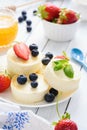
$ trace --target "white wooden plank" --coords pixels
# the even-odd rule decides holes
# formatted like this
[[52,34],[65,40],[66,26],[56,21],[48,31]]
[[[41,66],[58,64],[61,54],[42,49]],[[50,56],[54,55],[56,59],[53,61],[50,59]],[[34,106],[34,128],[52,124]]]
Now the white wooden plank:
[[85,22],[81,22],[78,29],[76,34],[74,38],[70,43],[67,49],[66,50],[66,51],[68,55],[75,64],[80,68],[81,68],[81,65],[76,62],[73,60],[72,59],[71,55],[70,55],[72,47],[73,48],[77,48],[81,50],[82,50],[82,51],[84,55],[84,57],[87,53],[87,47],[86,49],[87,42],[87,38],[86,33],[87,35],[87,28],[86,30],[87,26],[87,23]]
[[72,114],[71,115],[72,119],[78,123],[79,124],[83,126],[86,126],[87,128],[87,72],[83,70],[82,73],[81,81],[80,84],[80,88],[79,89],[73,97],[70,103],[70,106],[68,108],[68,112]]
[[67,52],[70,56],[70,52],[72,48],[78,48],[82,50],[84,55],[85,56],[87,52],[87,47],[86,49],[87,43],[87,23],[85,22],[81,22],[78,29],[75,37],[70,43],[68,49],[67,47]]
[[50,40],[49,40],[43,51],[45,52],[49,51],[53,53],[55,55],[61,55],[63,51],[65,51],[68,46],[69,46],[69,42],[57,42]]
[[63,8],[69,8],[71,3],[71,0],[65,1],[67,0],[64,0],[61,6]]
[[40,50],[42,50],[48,39],[44,36],[43,27],[42,26],[42,22],[39,23],[39,24],[34,31],[34,33],[33,31],[31,35],[27,40],[27,44],[29,44],[36,43],[39,47]]
[[[57,114],[56,108],[55,104],[54,106],[52,106],[44,108],[39,108],[39,110],[37,114],[37,115],[41,116],[47,120],[51,123],[58,120],[59,118]],[[64,114],[65,109],[66,107],[67,101],[64,102],[60,104],[59,104],[58,108],[59,106],[59,110],[61,115]]]

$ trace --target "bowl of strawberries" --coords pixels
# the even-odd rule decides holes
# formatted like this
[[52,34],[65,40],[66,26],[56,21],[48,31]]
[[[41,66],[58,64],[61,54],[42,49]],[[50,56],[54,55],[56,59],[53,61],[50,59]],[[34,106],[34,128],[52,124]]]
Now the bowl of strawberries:
[[62,41],[60,42],[67,41],[68,41],[73,39],[76,33],[77,28],[79,24],[78,24],[80,20],[78,19],[80,19],[80,15],[76,12],[72,10],[65,8],[60,8],[55,5],[54,5],[50,3],[47,3],[43,5],[40,5],[38,8],[37,14],[42,20],[43,27],[45,36],[49,39],[56,41]]

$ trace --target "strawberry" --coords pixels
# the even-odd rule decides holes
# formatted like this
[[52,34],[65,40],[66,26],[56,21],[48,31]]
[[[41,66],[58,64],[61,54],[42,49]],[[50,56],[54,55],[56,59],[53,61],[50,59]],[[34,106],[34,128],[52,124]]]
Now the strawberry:
[[65,59],[65,56],[61,55],[59,56],[54,57],[57,59]]
[[78,14],[75,12],[71,10],[65,9],[65,8],[60,10],[62,11],[59,13],[59,17],[57,23],[64,24],[70,24],[76,22],[79,18],[79,14]]
[[46,3],[46,4],[39,6],[38,9],[37,14],[40,15],[41,18],[47,20],[48,21],[52,21],[56,18],[58,18],[59,14],[59,13],[61,9],[54,5],[50,3]]
[[78,130],[77,126],[75,122],[69,119],[65,119],[60,121],[59,121],[55,127],[55,129],[53,130]]
[[18,43],[14,45],[13,48],[14,51],[16,55],[20,58],[24,60],[28,60],[29,58],[30,51],[27,45],[23,43]]
[[[58,102],[57,100],[56,106],[56,110],[59,118],[60,118],[58,122],[53,122],[53,125],[55,125],[54,130],[78,130],[77,124],[73,121],[70,119],[70,114],[66,112],[65,114],[61,116],[58,109]],[[60,92],[59,94],[61,94]]]
[[6,89],[10,87],[11,80],[10,76],[6,73],[1,73],[0,76],[0,92],[2,92],[6,90]]
[[69,60],[68,55],[67,57],[66,52],[63,51],[63,53],[62,51],[63,55],[56,56],[55,59],[64,59]]

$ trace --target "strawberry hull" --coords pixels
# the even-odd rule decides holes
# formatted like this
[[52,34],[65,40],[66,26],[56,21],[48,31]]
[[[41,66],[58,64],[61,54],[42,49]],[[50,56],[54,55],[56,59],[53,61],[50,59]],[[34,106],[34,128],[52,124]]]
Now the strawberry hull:
[[36,13],[40,15],[39,16],[43,19],[47,20],[48,21],[53,21],[54,19],[59,17],[59,12],[60,14],[61,9],[55,5],[54,5],[50,3],[47,3],[38,7],[38,12]]

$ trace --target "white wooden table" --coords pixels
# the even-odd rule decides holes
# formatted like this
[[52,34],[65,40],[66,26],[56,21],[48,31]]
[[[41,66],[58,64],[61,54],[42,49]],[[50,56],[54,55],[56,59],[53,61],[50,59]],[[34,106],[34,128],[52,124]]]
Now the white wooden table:
[[[28,44],[35,43],[39,46],[39,50],[40,50],[44,53],[48,51],[52,52],[57,55],[62,53],[62,51],[66,51],[70,56],[70,50],[74,47],[81,49],[84,53],[85,55],[87,52],[87,22],[81,22],[78,30],[75,37],[72,41],[62,43],[60,42],[55,42],[47,39],[44,35],[44,34],[41,21],[40,20],[37,16],[33,16],[33,10],[35,10],[39,4],[44,3],[44,0],[41,1],[43,2],[38,2],[38,3],[31,6],[28,6],[23,8],[19,8],[16,12],[19,17],[20,15],[22,10],[26,10],[28,15],[28,19],[32,20],[32,29],[31,33],[27,33],[26,30],[25,23],[23,23],[19,24],[19,30],[18,35],[16,40],[25,42]],[[79,69],[80,69],[82,74],[81,79],[80,86],[76,93],[71,98],[64,102],[59,104],[59,109],[61,114],[62,114],[66,111],[70,113],[72,118],[72,120],[76,121],[77,123],[87,127],[87,73],[82,66],[78,65]],[[50,122],[57,121],[58,119],[55,106],[56,105],[42,108],[37,107],[35,108],[28,108],[26,109],[31,109],[34,113],[44,118]],[[71,0],[56,0],[58,1],[53,0],[52,2],[60,7],[64,7],[73,8],[73,1]],[[30,0],[11,0],[0,0],[0,6],[7,6],[15,3],[15,5],[21,4],[22,3],[32,1]],[[27,108],[23,108],[21,109],[25,109]]]

